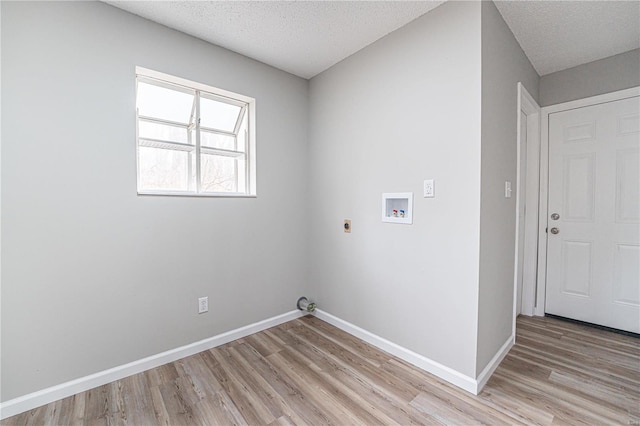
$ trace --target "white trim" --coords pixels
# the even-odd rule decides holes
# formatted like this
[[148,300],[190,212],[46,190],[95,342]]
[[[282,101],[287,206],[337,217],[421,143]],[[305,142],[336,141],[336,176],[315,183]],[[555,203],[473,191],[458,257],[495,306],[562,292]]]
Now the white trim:
[[231,102],[237,104],[238,100],[244,103],[256,102],[254,98],[216,87],[182,78],[172,75],[153,70],[136,65],[135,69],[136,75],[163,81],[172,84],[182,86],[191,90],[198,90],[208,92],[209,94],[221,96],[225,98],[229,98]]
[[177,196],[186,197],[209,198],[257,198],[257,195],[253,194],[235,193],[230,192],[228,193],[207,192],[197,193],[193,192],[163,191],[143,190],[137,191],[137,195],[142,196],[170,196],[172,197]]
[[547,234],[546,229],[548,225],[548,194],[549,182],[548,178],[549,160],[549,117],[551,114],[569,110],[640,96],[640,86],[632,88],[549,106],[541,108],[541,139],[540,182],[540,194],[538,252],[537,297],[536,308],[534,314],[540,316],[545,316],[546,279],[547,239]]
[[[194,97],[195,113],[195,174],[195,192],[198,194],[202,193],[202,158],[200,125],[201,119],[200,91],[196,90]],[[190,181],[192,177],[190,175],[187,180]],[[236,189],[237,191],[237,184]]]
[[491,376],[495,371],[502,361],[506,356],[515,343],[515,334],[507,339],[500,349],[494,356],[488,364],[478,376],[476,380],[477,384],[477,390],[476,395],[479,394]]
[[116,367],[73,380],[0,403],[0,420],[16,415],[35,408],[102,385],[160,366],[233,341],[295,319],[307,314],[299,310],[295,310],[208,338]]
[[[512,333],[515,337],[518,299],[521,301],[521,313],[529,316],[533,315],[535,307],[536,278],[538,241],[538,202],[540,189],[539,184],[540,142],[540,107],[520,81],[517,86],[517,164],[516,221],[516,232],[514,270],[514,292]],[[520,206],[523,201],[519,190],[521,181],[520,158],[522,154],[521,112],[527,116],[526,141],[527,157],[526,155],[527,167],[525,177],[525,199],[526,211],[524,224],[520,224],[519,214]],[[520,226],[524,226],[524,239],[523,284],[521,293],[518,284],[519,269],[518,271]]]
[[548,189],[548,114],[545,110],[546,107],[541,109],[541,134],[540,157],[540,187],[538,237],[538,258],[537,281],[536,303],[534,313],[537,316],[544,316],[545,306],[546,280],[547,239],[547,223],[548,201],[547,197]]
[[[403,347],[341,319],[327,312],[316,308],[315,314],[318,318],[360,339],[413,365],[439,377],[477,396],[481,388],[476,380],[453,369]],[[491,361],[493,363],[497,356]]]

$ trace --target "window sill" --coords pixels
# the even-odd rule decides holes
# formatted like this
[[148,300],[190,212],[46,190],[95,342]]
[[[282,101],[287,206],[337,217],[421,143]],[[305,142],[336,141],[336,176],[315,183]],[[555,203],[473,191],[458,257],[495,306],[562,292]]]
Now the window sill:
[[166,196],[175,197],[173,196],[182,197],[209,198],[257,198],[257,194],[231,193],[203,193],[181,192],[157,191],[138,191],[136,195],[143,196]]

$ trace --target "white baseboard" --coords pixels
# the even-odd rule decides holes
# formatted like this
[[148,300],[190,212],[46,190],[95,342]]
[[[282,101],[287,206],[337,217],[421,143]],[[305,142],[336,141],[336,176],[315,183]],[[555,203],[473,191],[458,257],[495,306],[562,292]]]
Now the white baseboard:
[[515,342],[515,336],[510,336],[494,356],[488,364],[482,371],[478,376],[477,381],[477,389],[476,394],[480,393],[483,388],[491,376],[508,353],[510,349],[514,346]]
[[477,395],[479,391],[478,382],[474,379],[453,369],[396,344],[350,323],[321,310],[317,309],[315,312],[317,317],[335,326],[340,329],[365,341],[395,356],[445,380],[469,392]]
[[[230,331],[187,345],[144,358],[127,364],[109,369],[9,400],[0,404],[0,420],[4,419],[87,390],[127,377],[230,342],[303,316],[307,313],[296,310]],[[474,379],[455,370],[405,348],[319,309],[315,311],[317,317],[385,351],[449,382],[477,396],[514,343],[513,335],[509,338],[478,377]]]
[[102,385],[169,363],[224,344],[295,319],[307,314],[299,310],[296,310],[280,315],[230,331],[187,345],[144,358],[133,362],[96,373],[9,400],[0,404],[0,420],[16,415],[35,408]]

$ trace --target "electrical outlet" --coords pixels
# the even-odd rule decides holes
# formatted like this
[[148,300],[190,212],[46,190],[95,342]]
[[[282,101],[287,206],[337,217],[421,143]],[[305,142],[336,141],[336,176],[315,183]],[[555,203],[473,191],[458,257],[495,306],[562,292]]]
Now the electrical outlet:
[[427,198],[431,198],[435,197],[435,186],[433,178],[428,180],[424,180],[424,197]]
[[346,219],[345,218],[343,227],[345,233],[351,233],[351,221],[350,219]]
[[208,312],[208,297],[201,297],[199,298],[198,299],[198,312],[199,314],[203,313]]

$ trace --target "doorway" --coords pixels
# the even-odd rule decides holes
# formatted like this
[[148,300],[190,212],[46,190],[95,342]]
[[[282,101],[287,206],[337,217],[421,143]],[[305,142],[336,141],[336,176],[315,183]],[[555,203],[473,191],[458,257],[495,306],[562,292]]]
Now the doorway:
[[534,315],[552,314],[637,333],[640,329],[640,196],[640,126],[639,122],[640,88],[635,88],[543,108],[541,112],[541,137],[540,190],[537,285]]

